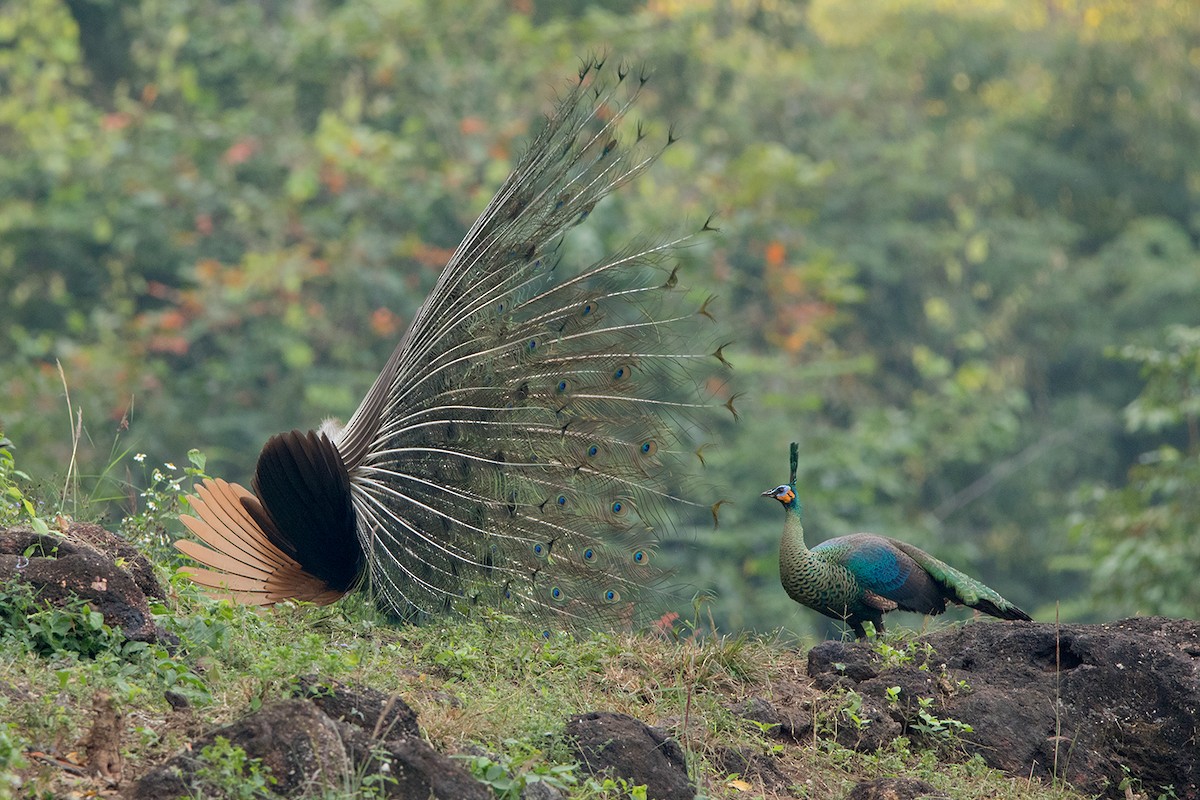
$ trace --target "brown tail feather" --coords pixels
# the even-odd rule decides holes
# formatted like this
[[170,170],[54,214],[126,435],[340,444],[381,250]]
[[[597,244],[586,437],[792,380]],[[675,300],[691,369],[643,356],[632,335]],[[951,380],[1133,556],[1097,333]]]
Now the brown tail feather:
[[197,516],[181,516],[183,523],[209,547],[187,540],[176,541],[175,547],[211,570],[184,567],[179,570],[197,583],[209,589],[211,595],[251,605],[270,605],[285,599],[295,599],[322,604],[333,603],[345,593],[331,588],[326,582],[305,572],[296,561],[270,542],[267,533],[249,512],[246,505],[259,503],[257,499],[242,486],[217,479],[203,481],[189,502]]
[[[180,519],[199,538],[219,552],[221,564],[208,558],[204,563],[239,574],[246,574],[241,569],[260,570],[264,577],[270,574],[272,568],[293,565],[293,561],[268,542],[263,532],[241,505],[241,497],[250,495],[245,488],[219,480],[200,484],[196,496],[189,497],[189,504],[198,516],[184,516]],[[203,549],[191,542],[178,548],[191,556],[190,549]]]

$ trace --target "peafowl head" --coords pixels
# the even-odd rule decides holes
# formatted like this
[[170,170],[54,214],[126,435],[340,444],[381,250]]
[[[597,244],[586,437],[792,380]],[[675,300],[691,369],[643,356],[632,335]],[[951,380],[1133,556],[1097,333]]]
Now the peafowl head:
[[795,489],[798,465],[798,443],[793,442],[790,446],[790,472],[789,483],[780,485],[761,494],[761,496],[773,498],[777,500],[787,509],[799,512],[801,508]]
[[760,496],[774,498],[787,508],[792,508],[799,510],[800,504],[793,486],[786,484],[782,484],[774,488],[763,492]]

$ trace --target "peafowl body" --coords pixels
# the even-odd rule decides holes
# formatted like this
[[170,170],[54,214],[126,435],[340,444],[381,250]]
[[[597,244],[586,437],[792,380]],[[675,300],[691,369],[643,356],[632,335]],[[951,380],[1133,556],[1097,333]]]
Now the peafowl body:
[[242,603],[266,605],[290,598],[326,604],[363,585],[386,607],[404,617],[464,610],[479,602],[499,605],[519,614],[571,623],[629,623],[638,590],[652,589],[663,576],[654,559],[656,546],[683,501],[676,491],[687,467],[681,430],[713,402],[700,389],[706,379],[726,366],[720,347],[708,352],[695,345],[711,318],[706,301],[686,310],[670,255],[685,241],[641,242],[582,268],[560,257],[563,238],[606,194],[640,174],[672,140],[650,150],[640,127],[626,144],[617,131],[645,79],[591,60],[447,263],[401,341],[345,427],[328,422],[317,431],[272,436],[259,456],[251,491],[218,479],[201,483],[184,523],[204,544],[182,539],[179,549],[208,568],[182,568],[196,582]]
[[944,612],[948,602],[960,604],[1005,620],[1030,620],[1030,616],[987,586],[912,545],[890,538],[868,533],[858,533],[830,539],[810,549],[805,544],[800,505],[795,489],[799,445],[791,444],[791,481],[761,494],[778,500],[785,508],[785,521],[780,548],[780,571],[783,588],[792,599],[827,616],[848,623],[859,639],[866,637],[864,622],[871,622],[877,631],[883,632],[883,615],[896,609],[934,615]]

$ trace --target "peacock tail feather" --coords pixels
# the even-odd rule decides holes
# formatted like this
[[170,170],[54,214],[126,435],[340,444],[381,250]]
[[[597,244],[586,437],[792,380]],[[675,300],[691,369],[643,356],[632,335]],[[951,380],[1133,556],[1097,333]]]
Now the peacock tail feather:
[[[318,433],[281,435],[268,442],[256,472],[257,515],[249,493],[237,496],[257,530],[244,537],[276,548],[269,556],[239,557],[240,571],[225,570],[233,596],[278,600],[281,569],[318,581],[304,592],[323,598],[364,584],[387,607],[404,617],[466,610],[479,603],[495,604],[535,618],[571,624],[623,624],[654,609],[654,591],[666,578],[656,552],[681,512],[708,505],[680,493],[696,462],[690,440],[717,402],[703,389],[708,378],[728,368],[720,347],[700,346],[714,331],[708,298],[691,298],[679,285],[677,251],[712,227],[665,240],[643,238],[591,264],[579,265],[564,256],[563,240],[607,194],[641,174],[675,139],[670,133],[655,145],[641,128],[625,121],[647,77],[591,59],[452,256],[379,376],[344,428],[327,425]],[[213,548],[238,537],[203,497],[190,527]],[[192,571],[211,585],[230,560],[206,559],[199,544],[180,548],[219,572]]]

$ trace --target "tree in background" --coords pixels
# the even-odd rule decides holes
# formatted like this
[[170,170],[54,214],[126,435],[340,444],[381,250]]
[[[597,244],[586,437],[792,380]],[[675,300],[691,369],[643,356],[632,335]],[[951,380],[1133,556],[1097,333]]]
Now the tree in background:
[[[640,110],[650,126],[674,122],[683,137],[645,179],[598,208],[594,223],[569,242],[580,258],[644,229],[669,234],[718,212],[721,237],[687,253],[686,275],[699,294],[712,291],[733,334],[742,423],[711,432],[723,445],[705,452],[715,496],[727,498],[718,530],[698,516],[680,578],[720,598],[711,608],[723,627],[812,629],[777,587],[777,517],[756,494],[786,477],[786,441],[802,442],[800,481],[813,540],[865,528],[903,538],[967,568],[1033,612],[1094,619],[1150,608],[1200,614],[1179,573],[1164,572],[1101,605],[1088,590],[1112,578],[1106,541],[1145,554],[1106,501],[1078,508],[1068,499],[1099,485],[1137,505],[1141,454],[1168,440],[1188,463],[1176,432],[1124,424],[1123,409],[1144,389],[1135,362],[1105,357],[1108,347],[1160,348],[1168,325],[1193,323],[1199,302],[1200,23],[1191,0],[1046,0],[736,3],[480,4],[401,1],[29,0],[0,8],[0,418],[29,473],[61,473],[71,445],[55,360],[62,362],[96,452],[83,458],[99,471],[115,438],[165,461],[199,446],[220,474],[246,475],[263,436],[329,415],[346,417],[400,335],[448,254],[504,175],[555,87],[571,75],[582,52],[601,50],[648,63],[656,74]],[[1172,607],[1144,601],[1150,590],[1178,599]]]
[[1200,608],[1200,586],[1194,577],[1200,573],[1200,550],[1197,546],[1197,533],[1200,529],[1200,327],[1174,326],[1168,329],[1161,347],[1126,346],[1115,350],[1116,357],[1140,365],[1146,388],[1125,409],[1125,421],[1130,432],[1143,432],[1162,439],[1157,447],[1140,455],[1123,486],[1112,488],[1097,486],[1082,490],[1075,533],[1089,548],[1088,556],[1094,579],[1085,601],[1076,603],[1104,614],[1126,614],[1131,607],[1139,613],[1194,618]]

